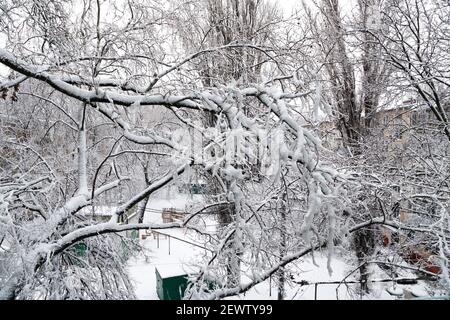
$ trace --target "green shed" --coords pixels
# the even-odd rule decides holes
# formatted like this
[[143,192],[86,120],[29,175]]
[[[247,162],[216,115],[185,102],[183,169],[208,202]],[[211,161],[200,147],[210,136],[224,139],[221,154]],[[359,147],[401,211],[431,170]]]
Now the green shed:
[[77,242],[73,247],[73,249],[75,253],[78,257],[85,257],[87,253],[87,247],[86,243],[82,242]]
[[156,287],[158,296],[160,300],[181,300],[183,297],[188,284],[188,275],[183,270],[179,269],[175,269],[170,265],[170,269],[160,266],[159,268],[155,267],[156,279]]
[[[167,266],[161,265],[157,267],[155,265],[156,280],[156,284],[157,294],[160,300],[181,300],[185,293],[186,289],[188,285],[188,278],[196,275],[196,273],[192,271],[189,275],[182,267],[182,265],[176,265],[178,266],[171,265]],[[206,282],[207,287],[207,291],[212,291],[220,287],[219,283],[211,279],[207,279]]]

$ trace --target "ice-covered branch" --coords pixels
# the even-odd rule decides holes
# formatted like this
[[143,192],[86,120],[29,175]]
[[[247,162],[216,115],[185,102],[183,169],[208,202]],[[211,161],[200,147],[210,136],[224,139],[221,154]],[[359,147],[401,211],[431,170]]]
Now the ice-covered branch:
[[56,76],[45,71],[45,69],[30,65],[23,61],[17,58],[9,52],[0,48],[0,62],[10,68],[26,76],[46,82],[55,89],[71,97],[88,104],[99,102],[108,103],[113,103],[117,105],[129,106],[136,105],[153,105],[174,106],[198,109],[207,109],[207,107],[199,106],[199,102],[194,101],[196,97],[188,96],[170,95],[166,96],[161,94],[153,95],[127,95],[99,89],[95,90],[88,90],[79,88],[64,81],[60,76]]
[[155,229],[156,230],[164,229],[181,228],[183,223],[179,222],[167,223],[162,224],[148,223],[122,224],[111,222],[105,222],[107,223],[96,224],[81,228],[71,232],[63,237],[55,243],[45,247],[45,251],[39,253],[41,257],[45,257],[49,254],[54,255],[58,254],[64,251],[64,250],[77,242],[87,238],[109,233],[117,233],[132,230],[140,230],[144,229],[151,230]]

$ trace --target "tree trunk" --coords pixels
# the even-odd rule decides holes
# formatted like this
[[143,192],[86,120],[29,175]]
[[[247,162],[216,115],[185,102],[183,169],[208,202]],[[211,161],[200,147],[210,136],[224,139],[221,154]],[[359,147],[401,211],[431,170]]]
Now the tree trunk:
[[[287,246],[286,239],[286,222],[287,224],[286,215],[286,206],[285,202],[286,198],[286,193],[284,193],[281,203],[280,210],[280,222],[281,220],[280,229],[280,262],[286,255],[287,251],[286,244]],[[278,272],[278,300],[285,300],[285,287],[286,277],[285,268],[281,267]]]

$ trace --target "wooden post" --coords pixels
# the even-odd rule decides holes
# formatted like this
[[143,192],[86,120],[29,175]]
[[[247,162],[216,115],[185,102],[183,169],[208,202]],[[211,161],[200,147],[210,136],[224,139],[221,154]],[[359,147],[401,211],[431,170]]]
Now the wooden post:
[[314,298],[315,296],[314,300],[317,300],[317,289],[318,285],[319,284],[315,283],[315,291]]
[[170,254],[170,234],[168,237],[168,244],[169,256]]
[[269,296],[271,296],[272,290],[272,276],[270,276],[269,279]]
[[157,247],[159,250],[159,233],[156,233],[157,237]]

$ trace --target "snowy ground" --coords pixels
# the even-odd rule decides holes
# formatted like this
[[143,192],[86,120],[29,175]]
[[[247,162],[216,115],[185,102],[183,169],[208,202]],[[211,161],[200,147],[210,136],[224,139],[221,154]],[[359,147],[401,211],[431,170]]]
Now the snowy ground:
[[[192,244],[202,245],[190,234],[187,234],[185,229],[162,230],[161,233],[173,236],[174,237],[168,237],[164,235],[150,235],[144,240],[140,240],[143,247],[147,249],[146,253],[130,260],[129,265],[129,270],[131,278],[135,286],[136,294],[139,299],[158,299],[156,292],[156,282],[155,267],[161,274],[170,275],[177,275],[192,272],[195,257],[205,254],[205,250],[198,247]],[[175,198],[168,197],[165,191],[158,194],[159,198],[151,199],[146,209],[148,210],[145,215],[144,222],[149,222],[162,223],[161,213],[159,211],[165,208],[173,208],[181,210],[185,210],[187,205],[193,202],[202,201],[201,196],[180,194]],[[191,244],[175,239],[177,238],[190,242]],[[146,232],[142,231],[140,235]]]
[[[160,236],[158,249],[158,240],[151,236],[141,242],[149,250],[147,258],[142,255],[131,260],[129,269],[132,280],[135,286],[136,294],[139,299],[158,299],[156,292],[156,285],[155,266],[161,274],[168,275],[177,275],[192,272],[193,268],[189,265],[193,264],[192,258],[202,253],[203,250],[186,243],[173,239],[170,240],[170,255],[169,252],[169,239],[164,236]],[[164,232],[182,238],[184,235],[182,230],[170,230],[170,232]]]
[[[156,291],[156,282],[155,267],[162,274],[174,276],[181,274],[191,273],[195,270],[193,266],[208,252],[194,244],[201,246],[201,239],[195,237],[184,229],[162,230],[161,232],[173,237],[150,235],[144,240],[140,240],[142,245],[146,248],[148,252],[130,260],[129,265],[129,272],[135,288],[135,292],[138,299],[158,299]],[[333,271],[330,276],[327,267],[327,259],[325,255],[316,252],[314,264],[311,256],[290,264],[288,270],[296,284],[290,281],[286,284],[286,299],[304,300],[316,299],[320,300],[351,299],[396,299],[396,296],[388,293],[387,289],[395,294],[400,294],[406,289],[417,293],[423,296],[427,295],[422,284],[412,286],[404,285],[395,285],[391,283],[371,284],[372,292],[371,296],[359,297],[356,293],[356,285],[351,284],[347,287],[343,284],[339,286],[335,284],[321,284],[317,286],[317,292],[314,285],[301,285],[297,283],[303,280],[312,283],[316,282],[341,281],[353,268],[335,256],[332,263]],[[151,209],[146,213],[145,222],[162,222],[161,214],[157,211],[165,208],[175,208],[183,210],[191,203],[197,201],[202,201],[201,196],[179,195],[175,198],[169,199],[163,192],[159,197],[151,200],[148,205],[147,209]],[[276,284],[271,279],[259,284],[242,295],[228,298],[235,299],[247,299],[262,300],[277,299],[277,293]],[[381,279],[388,277],[381,269],[374,267],[372,271],[375,275],[371,278]]]

